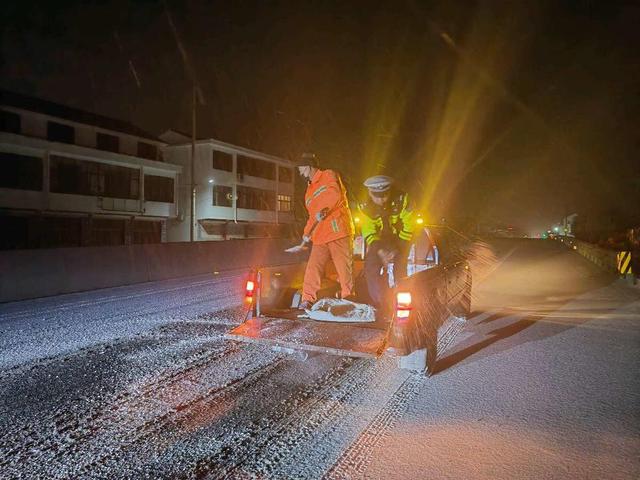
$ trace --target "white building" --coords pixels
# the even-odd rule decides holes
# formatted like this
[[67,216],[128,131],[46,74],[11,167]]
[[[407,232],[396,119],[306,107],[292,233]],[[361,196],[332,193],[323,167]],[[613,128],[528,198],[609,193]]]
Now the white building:
[[195,187],[193,191],[190,174],[192,145],[188,136],[174,131],[169,131],[160,136],[165,141],[172,144],[164,147],[163,152],[167,161],[182,167],[183,174],[178,187],[178,197],[179,213],[177,218],[168,222],[167,237],[169,241],[184,241],[190,238],[189,227],[191,216],[191,195],[195,195],[194,240],[216,240],[232,238],[279,236],[285,234],[293,221],[294,168],[291,161],[212,139],[197,140],[195,146]]
[[577,213],[573,213],[563,218],[561,222],[561,234],[573,237],[575,233],[575,226],[578,215]]
[[178,216],[177,192],[178,178],[181,171],[180,166],[163,162],[160,154],[164,143],[130,124],[34,98],[3,91],[0,95],[0,249],[151,243],[166,241],[166,221]]

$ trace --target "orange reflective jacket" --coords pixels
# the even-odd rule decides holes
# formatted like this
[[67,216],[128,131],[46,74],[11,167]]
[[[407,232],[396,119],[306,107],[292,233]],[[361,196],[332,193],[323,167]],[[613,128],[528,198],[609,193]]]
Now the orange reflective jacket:
[[[355,231],[345,191],[339,176],[333,170],[318,170],[313,177],[307,188],[305,195],[305,203],[309,216],[303,234],[310,236],[313,243],[322,244],[348,236],[353,235]],[[314,227],[317,221],[316,215],[324,209],[328,209],[328,215]]]

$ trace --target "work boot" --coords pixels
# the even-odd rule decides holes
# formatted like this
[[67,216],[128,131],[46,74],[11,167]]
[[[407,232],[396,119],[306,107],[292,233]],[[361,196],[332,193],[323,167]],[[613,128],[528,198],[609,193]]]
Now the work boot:
[[308,301],[304,301],[302,302],[301,302],[298,308],[301,310],[309,310],[312,308],[313,304],[312,302]]

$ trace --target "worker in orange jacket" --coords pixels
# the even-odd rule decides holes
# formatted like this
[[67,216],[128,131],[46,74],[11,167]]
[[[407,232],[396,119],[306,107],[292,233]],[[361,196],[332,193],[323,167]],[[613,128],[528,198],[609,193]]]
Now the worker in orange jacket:
[[341,298],[352,299],[354,294],[353,267],[352,256],[353,248],[354,226],[344,187],[338,174],[331,170],[321,170],[315,154],[305,153],[297,163],[299,173],[308,180],[308,185],[305,195],[305,205],[309,214],[309,218],[304,229],[303,242],[313,243],[304,276],[302,301],[300,305],[300,309],[309,309],[317,299],[317,295],[326,264],[329,260],[333,261],[341,288]]

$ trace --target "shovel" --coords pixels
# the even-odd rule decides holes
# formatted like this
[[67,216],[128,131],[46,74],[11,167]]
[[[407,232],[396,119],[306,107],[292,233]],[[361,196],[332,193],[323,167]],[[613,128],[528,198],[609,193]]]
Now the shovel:
[[[327,208],[323,210],[323,217],[316,219],[309,232],[308,237],[310,238],[312,234],[320,222],[326,218],[330,214],[342,205],[342,202],[340,202],[330,209]],[[291,247],[285,250],[283,250],[287,253],[298,253],[304,251],[308,249],[308,243],[303,240],[301,244]]]
[[[307,242],[303,240],[300,244],[289,248],[283,251],[287,252],[285,253],[297,253],[302,252],[308,249],[308,242]],[[311,236],[318,224],[319,224],[320,220],[316,220],[314,224],[312,226],[309,232],[308,236],[311,237]]]
[[294,246],[284,250],[287,253],[298,253],[304,251],[308,249],[308,245],[304,240],[301,244],[297,245]]

